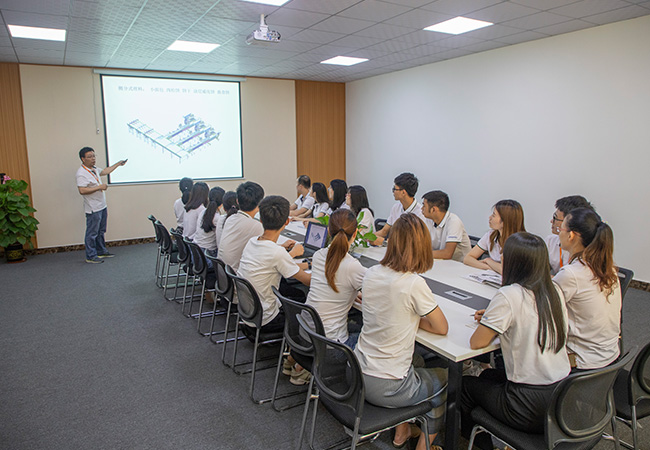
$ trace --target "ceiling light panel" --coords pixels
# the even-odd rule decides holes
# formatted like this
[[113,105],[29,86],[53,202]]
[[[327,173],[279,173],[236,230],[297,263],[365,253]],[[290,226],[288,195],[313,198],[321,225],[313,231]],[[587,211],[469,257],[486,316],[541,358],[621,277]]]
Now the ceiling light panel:
[[365,58],[360,58],[340,56],[337,56],[321,62],[321,64],[330,64],[335,65],[350,66],[367,61],[369,60]]
[[219,44],[209,43],[196,42],[177,40],[168,47],[167,50],[178,51],[192,52],[201,53],[209,53],[220,46]]
[[493,25],[493,23],[479,20],[462,17],[461,16],[424,28],[424,30],[444,33],[456,35]]
[[242,0],[252,3],[256,3],[269,5],[276,6],[281,6],[289,1],[290,0]]
[[61,41],[65,41],[66,30],[62,29],[48,28],[34,27],[14,25],[8,25],[9,30],[13,38],[40,39],[40,40]]

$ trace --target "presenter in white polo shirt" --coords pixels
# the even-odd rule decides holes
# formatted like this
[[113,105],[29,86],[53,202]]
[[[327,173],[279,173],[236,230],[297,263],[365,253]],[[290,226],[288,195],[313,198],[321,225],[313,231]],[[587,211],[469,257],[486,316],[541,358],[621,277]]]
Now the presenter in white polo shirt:
[[403,214],[408,213],[412,213],[425,220],[421,210],[421,206],[415,198],[419,185],[418,177],[411,173],[403,173],[394,178],[394,186],[392,189],[393,195],[396,202],[391,209],[386,225],[380,230],[375,232],[377,239],[370,244],[378,246],[382,244],[387,237],[394,222]]
[[122,160],[103,170],[95,167],[96,157],[94,149],[85,146],[78,152],[82,163],[76,174],[77,187],[84,200],[84,209],[86,216],[86,230],[84,243],[87,263],[102,263],[104,258],[115,256],[107,251],[104,238],[107,222],[107,206],[104,192],[108,187],[106,183],[102,183],[100,177],[110,174],[119,166],[123,166],[127,160]]
[[448,195],[442,191],[431,191],[423,195],[422,213],[427,219],[426,221],[430,229],[433,247],[433,254],[435,259],[451,259],[461,262],[471,249],[471,245],[469,237],[461,220],[458,216],[448,210],[450,204]]

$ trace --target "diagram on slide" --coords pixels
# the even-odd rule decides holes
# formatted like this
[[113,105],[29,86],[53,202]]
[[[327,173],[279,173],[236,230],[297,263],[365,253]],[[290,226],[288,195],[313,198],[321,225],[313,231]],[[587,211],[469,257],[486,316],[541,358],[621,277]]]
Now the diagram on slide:
[[130,133],[135,135],[143,139],[149,144],[156,148],[160,148],[165,151],[178,158],[179,163],[193,155],[196,150],[209,147],[214,140],[219,140],[220,132],[216,132],[213,126],[204,122],[203,120],[190,113],[184,116],[182,122],[176,129],[165,134],[160,133],[150,126],[138,119],[132,121],[127,123]]

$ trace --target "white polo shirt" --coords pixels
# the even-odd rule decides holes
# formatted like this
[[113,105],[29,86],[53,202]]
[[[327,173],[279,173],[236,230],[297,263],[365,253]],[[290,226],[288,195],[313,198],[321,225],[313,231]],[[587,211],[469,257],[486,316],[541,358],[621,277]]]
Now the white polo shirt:
[[561,268],[569,263],[570,253],[566,251],[561,249],[560,241],[558,235],[552,234],[544,238],[548,249],[549,256],[549,260],[551,267],[551,271],[553,275],[557,274]]
[[264,230],[261,222],[251,217],[243,211],[238,211],[237,213],[230,216],[225,222],[218,246],[218,258],[222,260],[226,265],[230,265],[233,269],[237,270],[239,266],[241,257],[245,246],[251,238],[261,236]]
[[357,217],[363,213],[363,217],[359,224],[364,227],[360,232],[362,234],[370,233],[370,232],[374,233],[374,217],[371,211],[367,208],[363,208],[359,213]]
[[297,209],[306,208],[307,210],[311,210],[314,206],[315,200],[311,195],[307,194],[308,195],[301,195],[296,199],[294,203],[297,207]]
[[[282,277],[289,278],[298,272],[299,268],[285,248],[270,240],[259,240],[257,236],[250,239],[244,249],[237,272],[239,276],[248,280],[255,289],[260,299],[263,310],[262,327],[278,316],[280,303],[271,288],[278,288]],[[227,222],[227,226],[230,221],[232,217]]]
[[319,314],[324,326],[326,337],[343,343],[347,341],[348,337],[347,321],[348,313],[362,285],[367,269],[347,252],[341,262],[335,276],[334,282],[339,292],[334,291],[328,283],[325,274],[325,266],[328,248],[316,251],[312,258],[312,269],[310,289],[305,303],[314,307]]
[[315,203],[312,210],[312,216],[316,218],[320,215],[327,215],[329,210],[329,203],[327,202],[324,202],[320,203]]
[[216,222],[215,223],[216,228],[215,231],[215,235],[217,247],[219,247],[219,245],[223,231],[225,218],[228,216],[224,214],[222,215],[215,215]]
[[[193,239],[196,244],[200,247],[205,250],[216,250],[217,246],[215,229],[209,232],[205,232],[202,227],[202,223],[205,215],[206,210],[204,209],[199,215],[197,220],[196,227],[196,231]],[[215,213],[212,223],[216,228],[220,215],[217,213]]]
[[408,213],[412,213],[419,216],[424,222],[425,218],[421,210],[421,206],[415,198],[408,208],[404,209],[402,203],[398,201],[392,207],[387,220],[387,225],[392,226],[397,219],[403,214]]
[[570,264],[563,267],[553,279],[563,291],[568,311],[569,325],[567,348],[576,354],[576,366],[580,369],[602,368],[614,361],[619,355],[618,341],[620,332],[620,321],[622,304],[620,286],[617,282],[611,295],[608,298],[598,285],[590,268],[576,259]]
[[[571,369],[566,349],[562,348],[557,354],[553,349],[546,348],[542,353],[537,340],[538,324],[538,315],[535,300],[531,291],[522,287],[518,284],[512,284],[499,289],[490,302],[481,320],[481,324],[491,329],[499,334],[507,378],[512,382],[536,385],[547,385],[552,384],[566,377]],[[555,285],[562,303],[562,314],[567,324],[567,313],[561,288]],[[562,331],[566,333],[566,328]]]
[[202,204],[196,208],[185,212],[183,218],[183,236],[189,239],[193,240],[195,236],[197,229],[197,224],[199,218],[207,208]]
[[490,234],[493,232],[490,230],[481,237],[477,244],[481,249],[488,253],[489,257],[496,262],[501,262],[502,254],[502,249],[497,239],[493,246],[490,250]]
[[182,201],[182,198],[178,198],[174,203],[173,208],[177,223],[177,227],[183,227],[183,219],[185,211],[184,206],[185,206]]
[[[81,165],[76,173],[76,179],[77,187],[93,187],[102,185],[100,175],[102,169],[96,167],[92,169],[89,169],[82,165]],[[92,193],[83,195],[84,212],[87,214],[91,214],[102,210],[107,207],[105,196],[105,192],[101,190],[98,190]]]
[[364,374],[385,379],[405,379],[411,366],[416,334],[421,319],[438,307],[433,294],[423,278],[413,273],[401,273],[381,265],[376,265],[367,270],[364,280],[362,309],[363,315],[363,327],[355,351]]
[[443,250],[448,242],[457,243],[456,247],[452,256],[452,260],[463,262],[464,258],[471,249],[471,245],[470,240],[463,223],[457,215],[448,211],[437,226],[431,219],[427,220],[431,234],[433,250]]

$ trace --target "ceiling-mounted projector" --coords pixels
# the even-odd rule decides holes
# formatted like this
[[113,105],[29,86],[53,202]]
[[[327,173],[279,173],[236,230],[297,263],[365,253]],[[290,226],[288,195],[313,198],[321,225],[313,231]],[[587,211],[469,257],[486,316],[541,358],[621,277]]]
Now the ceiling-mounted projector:
[[274,30],[269,30],[269,29],[265,22],[265,18],[264,14],[261,14],[260,19],[260,28],[252,32],[246,39],[246,43],[250,45],[251,44],[279,43],[281,37],[279,32]]

